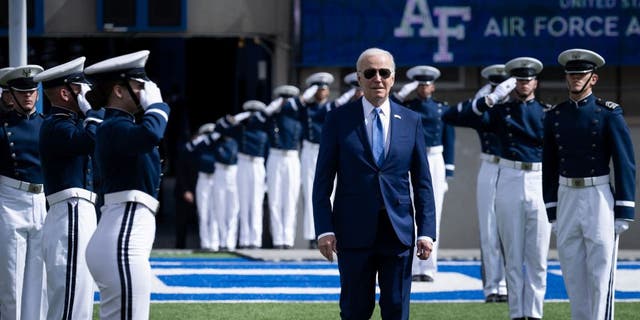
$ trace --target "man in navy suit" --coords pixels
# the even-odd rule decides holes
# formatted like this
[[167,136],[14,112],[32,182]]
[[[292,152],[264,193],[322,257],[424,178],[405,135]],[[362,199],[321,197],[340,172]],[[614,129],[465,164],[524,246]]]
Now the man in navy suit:
[[[436,237],[434,197],[420,118],[418,114],[389,100],[389,93],[394,83],[395,62],[392,55],[384,50],[373,48],[364,51],[357,60],[358,80],[365,97],[328,113],[322,133],[313,190],[314,221],[320,253],[333,262],[333,252],[337,254],[341,285],[340,306],[342,319],[369,319],[373,313],[375,302],[376,274],[380,290],[380,306],[382,319],[408,319],[413,246],[417,245],[417,258],[424,260],[428,259]],[[411,205],[409,177],[413,188],[415,212]],[[330,198],[337,175],[335,199],[332,205]]]

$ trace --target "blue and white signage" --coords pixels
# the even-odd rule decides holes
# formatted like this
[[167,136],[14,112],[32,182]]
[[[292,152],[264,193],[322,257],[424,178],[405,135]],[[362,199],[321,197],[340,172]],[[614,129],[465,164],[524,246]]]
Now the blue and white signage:
[[596,51],[606,59],[608,65],[637,65],[640,48],[640,0],[524,0],[510,1],[458,0],[305,0],[301,2],[301,54],[300,61],[302,66],[353,66],[359,54],[365,49],[371,47],[379,47],[392,51],[398,65],[432,64],[457,66],[462,65],[478,66],[505,62],[517,56],[532,56],[547,64],[556,64],[557,55],[566,49],[578,47]]

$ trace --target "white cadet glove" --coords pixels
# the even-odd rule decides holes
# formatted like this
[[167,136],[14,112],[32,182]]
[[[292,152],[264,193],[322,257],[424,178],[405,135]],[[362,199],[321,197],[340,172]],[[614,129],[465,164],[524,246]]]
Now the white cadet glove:
[[515,88],[516,84],[516,78],[511,77],[499,84],[494,90],[494,91],[486,96],[485,97],[487,105],[491,107],[499,101],[500,101],[509,95],[510,92]]
[[492,89],[492,88],[491,84],[486,84],[477,91],[475,95],[473,100],[477,100],[478,99],[486,96],[491,93]]
[[86,93],[90,91],[91,91],[91,87],[87,84],[85,83],[81,83],[80,86],[81,92],[76,96],[79,108],[82,112],[85,115],[92,108],[91,104],[87,101],[86,97]]
[[335,106],[337,107],[341,106],[345,104],[355,95],[356,89],[357,88],[352,88],[346,92],[339,97],[334,103]]
[[280,97],[271,102],[264,110],[264,113],[268,116],[272,115],[274,113],[278,112],[282,106],[283,100],[283,99],[284,98]]
[[145,110],[151,105],[155,103],[159,103],[163,102],[160,90],[156,84],[152,81],[145,81],[145,86],[140,92],[140,103],[141,107]]
[[318,85],[312,85],[304,91],[302,95],[301,100],[306,103],[310,103],[313,102],[314,98],[315,95],[318,89]]
[[557,221],[553,221],[552,223],[551,221],[551,230],[555,236],[556,234],[557,236]]
[[239,123],[250,117],[252,112],[250,111],[244,111],[233,116],[235,125],[236,124]]
[[395,95],[400,101],[404,101],[404,99],[412,93],[418,87],[419,83],[418,81],[412,81],[412,82],[405,84]]
[[618,235],[629,229],[629,225],[628,222],[622,219],[616,219],[615,222],[615,234]]

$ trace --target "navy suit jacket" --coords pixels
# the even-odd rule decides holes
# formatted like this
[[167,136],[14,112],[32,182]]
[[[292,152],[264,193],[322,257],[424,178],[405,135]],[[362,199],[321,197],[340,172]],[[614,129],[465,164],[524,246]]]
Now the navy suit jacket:
[[[412,247],[415,241],[414,222],[417,227],[417,235],[430,237],[436,239],[436,228],[434,199],[421,122],[419,114],[390,101],[390,139],[388,153],[379,168],[373,157],[364,120],[362,98],[328,113],[322,132],[313,189],[313,204],[316,235],[331,232],[335,233],[338,248],[370,248],[375,244],[379,210],[385,208],[392,226],[401,242]],[[409,175],[413,186],[415,211],[414,215],[410,192]],[[336,175],[337,183],[333,207],[330,201]]]

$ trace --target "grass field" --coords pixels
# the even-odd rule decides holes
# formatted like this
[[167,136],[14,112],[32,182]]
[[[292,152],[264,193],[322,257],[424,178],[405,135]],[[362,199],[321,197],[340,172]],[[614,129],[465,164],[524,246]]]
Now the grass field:
[[[150,320],[174,320],[178,319],[197,320],[213,319],[236,320],[312,320],[339,319],[338,303],[196,303],[153,303],[151,307]],[[411,305],[411,319],[428,319],[447,320],[470,319],[484,320],[489,319],[509,319],[508,308],[506,304],[464,303],[420,303]],[[544,318],[556,320],[570,320],[570,311],[568,303],[560,302],[549,302],[544,304]],[[640,314],[640,302],[622,302],[615,305],[615,319],[620,320],[627,320],[638,319]],[[372,319],[380,319],[378,306],[377,306]],[[98,307],[97,304],[94,308],[94,319],[98,319]]]

